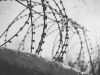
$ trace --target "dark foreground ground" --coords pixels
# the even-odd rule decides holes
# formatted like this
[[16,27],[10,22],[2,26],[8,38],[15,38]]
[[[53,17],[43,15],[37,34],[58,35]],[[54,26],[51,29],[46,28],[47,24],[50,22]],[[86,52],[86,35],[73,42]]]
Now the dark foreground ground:
[[0,47],[0,75],[82,75],[82,73],[77,71],[72,68],[68,67],[64,67],[64,66],[58,63],[53,61],[49,61],[41,57],[39,57],[35,55],[27,53],[19,53],[15,51],[8,49],[4,49],[6,48],[2,49]]

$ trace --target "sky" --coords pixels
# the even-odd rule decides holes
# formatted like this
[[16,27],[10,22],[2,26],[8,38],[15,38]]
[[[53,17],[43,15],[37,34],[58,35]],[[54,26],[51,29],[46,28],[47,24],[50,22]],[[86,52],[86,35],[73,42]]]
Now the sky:
[[[100,34],[100,25],[99,27],[100,21],[99,22],[100,18],[100,0],[63,0],[63,3],[66,9],[66,12],[69,17],[70,18],[77,22],[78,23],[82,26],[86,27],[90,32],[89,35],[93,43],[94,43],[94,42],[97,37],[98,43],[100,43],[99,41],[100,37],[99,32]],[[25,10],[25,7],[18,3],[14,1],[1,1],[0,4],[0,36],[2,33],[13,20],[24,8]],[[51,58],[51,50],[53,45],[54,37],[56,36],[57,32],[54,33],[49,36],[49,38],[45,39],[46,42],[43,48],[45,48],[42,54],[40,54],[44,57]],[[17,32],[20,27],[24,24],[27,19],[27,17],[24,18],[19,20],[15,23],[13,25],[10,29],[9,33],[8,34],[8,38],[9,38]],[[12,45],[8,45],[9,48],[17,48],[19,46],[21,39],[22,41],[23,35],[23,33],[24,35],[26,31],[28,26],[25,27],[27,28],[24,28],[23,32],[21,32],[19,37],[18,38],[13,40],[14,43],[10,44]],[[39,39],[40,39],[38,35],[39,34],[41,34],[42,30],[41,32],[42,28],[40,26],[37,30],[36,28],[36,32],[38,32],[38,34],[36,34],[34,38],[38,40]],[[29,43],[30,37],[31,36],[29,36],[26,42],[26,45],[30,45]],[[35,23],[37,24],[41,22],[42,18],[41,18]],[[41,7],[40,8],[39,6],[34,9],[38,11],[39,11]],[[21,15],[28,14],[28,10],[26,11]],[[29,53],[29,48],[28,46],[26,52],[28,51]],[[4,43],[1,40],[0,44]],[[54,27],[51,29],[55,28],[56,30],[56,27]],[[53,6],[52,2],[51,5]],[[0,39],[2,40],[5,38]],[[56,0],[57,2],[59,1],[57,0]],[[40,0],[36,0],[38,1]]]

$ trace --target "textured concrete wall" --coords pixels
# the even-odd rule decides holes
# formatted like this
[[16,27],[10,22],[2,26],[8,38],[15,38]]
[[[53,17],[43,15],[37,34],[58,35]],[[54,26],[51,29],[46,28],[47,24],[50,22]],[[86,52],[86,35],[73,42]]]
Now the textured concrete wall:
[[77,71],[74,69],[67,66],[66,67],[62,64],[58,63],[54,61],[50,61],[41,57],[39,57],[36,55],[31,54],[27,53],[20,53],[7,49],[0,49],[0,75],[82,75],[82,73]]

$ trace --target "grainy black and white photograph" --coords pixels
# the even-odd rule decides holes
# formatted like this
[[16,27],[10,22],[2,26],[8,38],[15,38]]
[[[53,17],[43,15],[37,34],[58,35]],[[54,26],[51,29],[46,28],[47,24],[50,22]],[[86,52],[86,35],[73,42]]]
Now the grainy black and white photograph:
[[0,75],[100,75],[100,20],[100,0],[0,0]]

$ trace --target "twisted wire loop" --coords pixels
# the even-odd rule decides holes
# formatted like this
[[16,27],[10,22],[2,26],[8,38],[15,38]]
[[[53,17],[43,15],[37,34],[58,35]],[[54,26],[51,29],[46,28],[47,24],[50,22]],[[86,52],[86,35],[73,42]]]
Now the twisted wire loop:
[[31,35],[32,35],[31,40],[31,54],[33,49],[34,51],[33,42],[35,42],[34,38],[33,40],[33,34],[35,34],[34,30],[33,32],[34,24],[32,22],[33,21],[32,17],[33,19],[32,8],[33,7],[31,1],[32,0],[30,0],[29,4],[27,1],[27,3],[29,10],[29,16],[31,20]]
[[[48,1],[50,0],[41,0],[41,2],[37,2],[32,0],[9,0],[11,1],[15,1],[19,3],[20,4],[26,8],[20,12],[16,17],[8,26],[4,32],[0,35],[0,39],[2,39],[4,37],[3,43],[0,46],[1,47],[8,47],[7,45],[12,43],[14,38],[19,38],[21,31],[22,33],[26,26],[27,28],[26,32],[21,41],[18,48],[17,49],[18,53],[23,50],[23,51],[26,50],[26,45],[27,41],[30,41],[30,48],[29,46],[30,53],[33,53],[39,55],[44,51],[43,46],[44,46],[46,42],[46,38],[49,38],[49,40],[52,40],[49,36],[56,32],[57,33],[52,44],[53,44],[52,51],[52,60],[59,62],[64,63],[65,60],[70,66],[75,68],[83,72],[87,71],[90,67],[91,68],[89,72],[87,73],[94,75],[98,75],[98,71],[100,70],[97,70],[99,65],[98,62],[99,64],[100,57],[99,59],[100,53],[100,48],[98,43],[96,41],[96,47],[98,51],[98,54],[96,58],[95,54],[93,46],[92,48],[92,43],[91,43],[89,38],[87,34],[88,30],[86,29],[82,26],[68,17],[66,10],[62,1],[63,0],[59,0],[59,3],[56,2],[56,0],[52,0],[52,2],[55,4],[53,5]],[[8,39],[8,34],[10,30],[14,24],[22,19],[25,18],[27,18],[26,22],[25,20],[23,26],[12,36]],[[67,60],[72,56],[71,53],[75,54],[73,53],[76,51],[78,51],[75,59],[73,60],[75,61]],[[89,59],[87,62],[86,59],[86,52],[87,54]],[[42,10],[38,11],[37,11],[36,7],[38,7]],[[0,0],[0,2],[5,1],[9,1],[7,0]],[[27,11],[28,9],[28,13],[21,15]],[[38,40],[36,36],[39,35],[38,38],[39,36]],[[23,1],[27,2],[26,3],[25,5]],[[41,31],[36,31],[39,29]],[[30,39],[31,37],[31,41]],[[95,58],[93,58],[94,56]]]
[[44,23],[43,27],[43,31],[41,37],[41,39],[39,43],[38,47],[36,51],[36,55],[37,54],[41,53],[39,52],[42,51],[41,46],[42,48],[42,43],[43,45],[45,41],[44,40],[44,39],[46,35],[45,31],[47,27],[46,21],[47,19],[46,11],[47,7],[46,8],[45,1],[43,0],[41,0],[42,5],[43,9],[44,16],[43,17],[43,23],[44,21],[43,25]]

